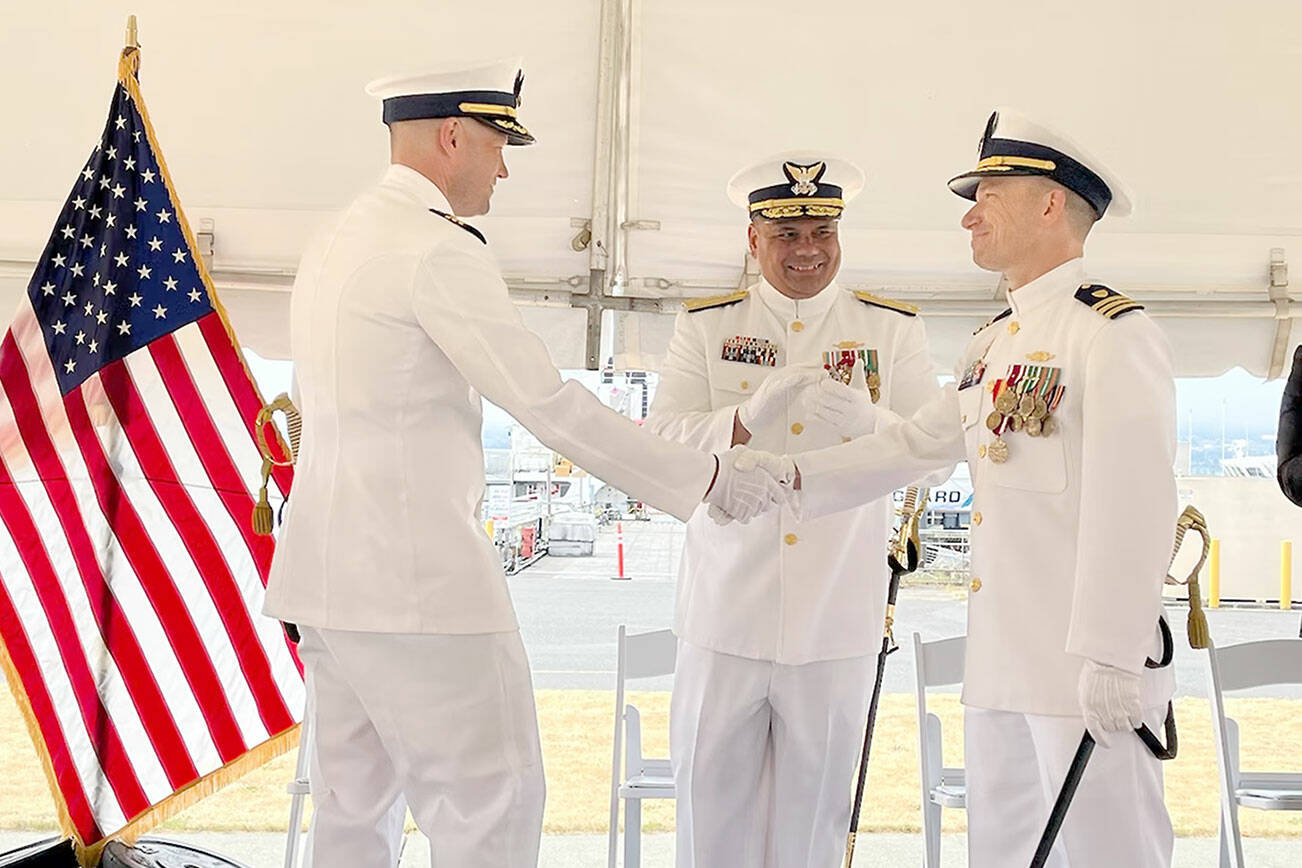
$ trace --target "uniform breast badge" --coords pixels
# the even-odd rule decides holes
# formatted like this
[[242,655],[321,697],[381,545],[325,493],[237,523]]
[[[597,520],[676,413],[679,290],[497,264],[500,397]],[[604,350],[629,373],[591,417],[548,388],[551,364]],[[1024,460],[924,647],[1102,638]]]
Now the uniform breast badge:
[[966,368],[958,386],[958,390],[961,391],[981,383],[986,369],[986,365],[984,356],[975,360]]
[[996,463],[1002,463],[1008,459],[1009,447],[1002,435],[1007,432],[1023,432],[1032,437],[1049,436],[1057,429],[1052,414],[1062,399],[1066,387],[1059,384],[1061,377],[1061,368],[1033,365],[1011,365],[1005,378],[995,381],[993,393],[994,409],[987,417],[986,425],[996,437],[988,447],[987,456]]
[[833,349],[823,352],[823,367],[830,377],[846,385],[851,385],[856,364],[862,366],[864,377],[872,402],[876,403],[880,399],[881,378],[878,359],[878,352],[874,349],[868,349],[855,342],[846,341],[840,343]]
[[779,346],[776,342],[761,338],[738,335],[723,341],[721,360],[770,367],[776,367]]

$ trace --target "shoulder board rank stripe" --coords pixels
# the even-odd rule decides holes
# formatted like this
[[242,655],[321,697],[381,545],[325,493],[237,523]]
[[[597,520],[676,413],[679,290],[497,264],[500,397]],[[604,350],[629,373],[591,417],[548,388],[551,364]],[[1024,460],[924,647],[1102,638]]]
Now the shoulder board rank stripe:
[[431,212],[444,218],[453,224],[465,230],[482,242],[487,245],[486,237],[477,229],[456,216],[431,208]]
[[995,323],[1012,314],[1011,306],[987,321],[973,332],[973,336],[979,333]]
[[743,290],[738,292],[707,297],[688,299],[684,304],[686,311],[691,313],[732,304],[745,300],[749,297],[749,290]]
[[858,300],[867,304],[895,311],[908,316],[916,316],[919,308],[905,302],[880,297],[864,291],[855,291],[854,295]]
[[1143,305],[1124,295],[1105,286],[1090,284],[1085,284],[1080,287],[1075,294],[1076,299],[1089,307],[1097,313],[1109,319],[1115,319],[1127,313],[1143,309]]

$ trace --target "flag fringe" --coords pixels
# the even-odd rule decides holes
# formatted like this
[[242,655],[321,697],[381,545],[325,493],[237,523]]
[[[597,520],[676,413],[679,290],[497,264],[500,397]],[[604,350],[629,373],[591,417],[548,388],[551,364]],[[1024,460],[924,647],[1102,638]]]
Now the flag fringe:
[[90,845],[75,841],[76,856],[83,868],[93,868],[98,862],[100,853],[110,840],[117,840],[130,845],[153,828],[297,746],[299,741],[300,724],[295,725],[244,753],[227,764],[189,784],[130,820],[126,826],[100,841]]
[[0,637],[0,667],[3,671],[40,761],[49,788],[57,809],[60,831],[65,838],[75,838],[77,833],[57,779],[52,759],[18,672],[11,659],[4,641]]

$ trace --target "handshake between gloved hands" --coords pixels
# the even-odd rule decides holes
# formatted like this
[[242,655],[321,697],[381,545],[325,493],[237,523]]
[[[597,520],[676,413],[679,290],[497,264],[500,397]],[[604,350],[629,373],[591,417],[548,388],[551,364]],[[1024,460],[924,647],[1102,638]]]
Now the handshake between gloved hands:
[[[860,366],[856,366],[850,385],[846,385],[828,376],[820,366],[798,366],[768,378],[747,401],[737,406],[735,418],[747,436],[786,411],[791,404],[801,401],[809,415],[838,431],[847,439],[872,432],[876,422],[876,413]],[[718,469],[714,483],[704,499],[711,517],[720,524],[736,521],[744,523],[775,506],[785,506],[799,515],[799,472],[796,460],[790,457],[735,444],[729,451],[717,454]]]

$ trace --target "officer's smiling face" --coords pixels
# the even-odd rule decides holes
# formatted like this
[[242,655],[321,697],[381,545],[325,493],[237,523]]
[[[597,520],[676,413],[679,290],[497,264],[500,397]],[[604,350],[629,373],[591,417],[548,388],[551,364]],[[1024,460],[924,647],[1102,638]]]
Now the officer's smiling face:
[[1044,227],[1046,189],[1042,179],[1030,177],[1002,177],[982,180],[977,188],[975,202],[962,218],[961,225],[970,232],[973,260],[980,268],[1003,273],[1021,264],[1029,257]]
[[748,231],[750,252],[758,261],[764,276],[772,286],[788,297],[798,299],[811,298],[823,290],[836,277],[841,259],[837,218],[802,217],[777,220],[759,218],[751,221]]

